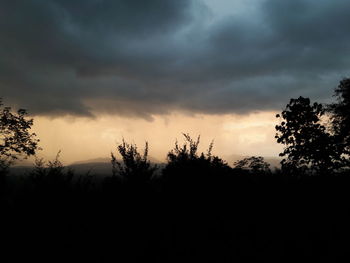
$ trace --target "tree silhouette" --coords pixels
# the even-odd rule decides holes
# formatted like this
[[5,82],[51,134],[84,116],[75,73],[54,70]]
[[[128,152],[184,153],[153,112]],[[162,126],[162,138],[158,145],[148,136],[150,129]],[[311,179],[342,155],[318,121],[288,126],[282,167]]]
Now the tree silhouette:
[[250,171],[255,174],[264,173],[270,173],[270,164],[264,161],[264,158],[260,156],[256,157],[257,156],[251,156],[235,162],[234,164],[234,168],[237,169],[249,170]]
[[118,161],[114,154],[111,152],[111,161],[113,169],[113,176],[119,175],[123,179],[127,180],[131,182],[145,182],[151,179],[154,173],[158,166],[152,166],[148,158],[148,142],[145,143],[145,147],[144,151],[142,155],[138,152],[136,144],[129,144],[123,139],[122,143],[117,146],[117,149],[122,158],[122,162]]
[[206,164],[216,168],[221,167],[227,167],[227,164],[223,160],[216,156],[212,155],[213,142],[210,143],[206,154],[202,152],[203,153],[198,154],[198,148],[200,141],[200,136],[198,136],[196,140],[192,139],[189,134],[182,133],[185,139],[185,143],[180,147],[177,141],[175,143],[175,147],[168,153],[167,158],[168,162],[168,166],[179,166],[188,165],[192,166],[193,165],[203,163],[201,164],[207,163]]
[[325,114],[325,110],[322,105],[318,103],[310,104],[310,99],[301,97],[297,99],[291,99],[282,113],[275,116],[282,119],[281,123],[275,127],[277,132],[275,137],[278,143],[286,145],[285,150],[279,155],[285,158],[281,161],[282,169],[286,172],[312,172],[325,173],[337,167],[339,159],[339,153],[335,145],[333,136],[328,133],[325,126],[321,124],[321,117]]
[[176,140],[174,148],[168,153],[167,158],[168,162],[166,166],[163,170],[163,176],[167,182],[175,186],[183,187],[184,182],[189,185],[204,184],[212,179],[215,174],[217,175],[226,174],[230,169],[226,162],[217,156],[212,155],[213,142],[211,142],[206,153],[198,153],[198,148],[200,141],[200,136],[198,136],[196,140],[192,139],[189,134],[182,133],[185,139],[184,145],[180,146]]
[[337,101],[327,106],[330,114],[330,120],[332,130],[335,136],[337,146],[343,155],[343,165],[349,167],[350,163],[349,159],[350,149],[350,78],[346,78],[341,80],[338,86],[335,90],[334,95]]
[[73,170],[66,168],[59,159],[60,157],[61,151],[58,152],[53,160],[47,162],[42,158],[36,158],[34,164],[34,168],[30,175],[31,180],[38,184],[40,184],[47,188],[48,187],[52,188],[53,187],[60,187],[64,186],[69,185],[72,180],[74,176]]
[[[199,143],[200,143],[200,136],[198,136],[196,140],[192,139],[189,134],[182,133],[185,139],[185,142],[183,146],[179,146],[179,145],[177,141],[175,143],[175,147],[168,154],[167,158],[169,163],[184,162],[197,159],[200,158],[197,152]],[[212,145],[211,145],[208,150],[208,155],[212,155],[211,154]],[[202,155],[204,156],[203,152]]]
[[0,99],[0,169],[4,171],[16,160],[22,157],[26,158],[27,157],[35,154],[36,150],[41,149],[37,146],[39,141],[36,137],[36,133],[30,133],[33,123],[33,119],[26,119],[27,111],[23,109],[20,109],[15,113],[12,112],[11,107],[4,107]]

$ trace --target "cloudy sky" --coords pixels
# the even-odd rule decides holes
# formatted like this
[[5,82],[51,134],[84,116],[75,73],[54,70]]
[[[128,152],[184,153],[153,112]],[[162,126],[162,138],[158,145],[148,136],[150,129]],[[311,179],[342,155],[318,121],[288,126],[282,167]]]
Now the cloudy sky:
[[207,145],[213,137],[217,143],[217,154],[251,154],[276,155],[280,149],[273,139],[275,121],[274,114],[281,111],[290,98],[302,95],[321,102],[327,101],[340,79],[349,75],[350,57],[350,0],[153,0],[146,1],[120,0],[0,0],[0,95],[6,104],[26,108],[35,116],[36,124],[35,128],[42,139],[43,147],[49,156],[61,148],[67,161],[107,155],[123,136],[141,144],[146,140],[150,141],[151,153],[160,158],[173,143],[176,137],[180,139],[182,131],[202,135]]

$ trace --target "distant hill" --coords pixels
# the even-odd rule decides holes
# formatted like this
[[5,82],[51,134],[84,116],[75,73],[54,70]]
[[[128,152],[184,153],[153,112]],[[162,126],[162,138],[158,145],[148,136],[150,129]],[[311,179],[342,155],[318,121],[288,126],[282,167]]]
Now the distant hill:
[[[108,176],[112,175],[112,170],[111,159],[106,157],[101,157],[92,159],[78,161],[66,166],[66,168],[71,169],[75,172],[76,175],[95,175]],[[11,174],[16,175],[22,175],[29,174],[33,167],[33,160],[25,160],[19,163],[18,163],[10,169]],[[222,158],[231,166],[233,166],[233,163],[249,156],[246,156],[234,154]],[[274,157],[264,157],[265,161],[271,165],[271,169],[278,168],[280,167],[280,158]],[[157,164],[160,169],[164,167],[166,163],[160,162],[157,158],[150,157],[151,164]]]
[[101,161],[87,162],[81,162],[72,164],[68,166],[66,167],[70,169],[71,169],[76,173],[74,174],[83,175],[88,175],[86,174],[95,175],[103,175],[108,176],[112,175],[112,166],[110,160],[108,160],[102,161],[102,157]]
[[[92,163],[111,163],[111,157],[98,157],[100,158],[95,158],[91,159],[78,161],[71,164],[69,165],[76,165]],[[152,163],[162,163],[159,160],[151,156],[148,157],[148,158],[151,162]]]
[[[102,158],[97,158],[75,162],[67,166],[67,168],[69,168],[73,170],[76,174],[81,175],[87,174],[96,175],[104,175],[108,176],[112,175],[112,171],[111,158],[101,157]],[[160,164],[160,162],[155,158],[151,156],[149,158],[152,164]]]
[[70,167],[72,165],[77,165],[93,163],[109,163],[110,165],[111,159],[112,158],[104,157],[101,157],[92,159],[77,161],[72,163],[71,165],[70,163]]

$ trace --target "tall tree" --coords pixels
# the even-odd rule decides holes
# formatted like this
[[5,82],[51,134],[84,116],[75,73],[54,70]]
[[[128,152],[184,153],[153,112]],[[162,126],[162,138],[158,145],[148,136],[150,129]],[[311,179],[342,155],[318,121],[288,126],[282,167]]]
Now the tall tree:
[[334,95],[336,98],[336,102],[328,105],[328,110],[330,114],[330,119],[331,127],[335,137],[337,146],[343,155],[342,154],[343,165],[349,167],[350,165],[349,157],[350,151],[350,78],[346,78],[341,80],[338,86],[335,90]]
[[12,111],[11,107],[4,107],[0,99],[0,170],[4,171],[16,160],[20,158],[25,158],[35,154],[36,150],[41,149],[37,146],[39,141],[36,137],[36,134],[29,132],[33,124],[33,119],[26,118],[27,114],[27,111],[23,109],[19,109],[16,113]]
[[280,156],[285,157],[281,162],[282,167],[286,172],[311,173],[324,173],[329,172],[338,167],[339,161],[339,153],[334,142],[334,137],[328,132],[326,128],[321,122],[321,118],[325,113],[324,107],[318,103],[311,104],[309,98],[300,97],[297,99],[291,99],[289,103],[281,114],[275,116],[282,119],[279,125],[275,127],[277,132],[275,137],[278,143],[284,144],[286,146]]

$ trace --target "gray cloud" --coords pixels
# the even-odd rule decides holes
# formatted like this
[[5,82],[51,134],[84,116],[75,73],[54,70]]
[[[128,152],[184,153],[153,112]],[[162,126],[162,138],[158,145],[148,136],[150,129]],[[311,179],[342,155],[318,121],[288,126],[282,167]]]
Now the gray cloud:
[[206,113],[243,113],[258,110],[278,110],[292,97],[302,95],[321,100],[329,97],[340,78],[348,74],[350,63],[349,0],[298,0],[288,1],[266,0],[251,14],[228,16],[210,23],[210,9],[198,0],[154,0],[150,1],[66,0],[3,0],[0,12],[0,94],[5,100],[27,108],[34,114],[49,115],[60,115],[67,114],[89,116],[99,113],[113,113],[150,119],[152,114],[162,114],[177,110]]

